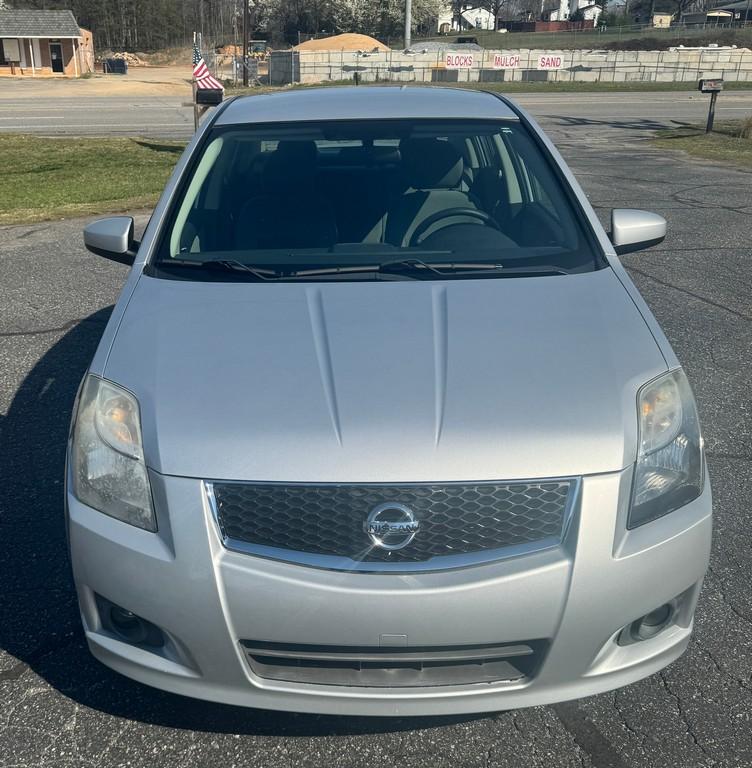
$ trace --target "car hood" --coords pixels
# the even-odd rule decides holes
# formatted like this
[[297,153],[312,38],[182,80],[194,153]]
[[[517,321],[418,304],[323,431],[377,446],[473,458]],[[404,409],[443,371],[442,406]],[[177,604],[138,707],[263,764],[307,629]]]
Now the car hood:
[[105,366],[104,376],[134,392],[140,403],[147,465],[161,473],[204,478],[296,482],[408,482],[540,478],[617,471],[635,460],[637,440],[636,394],[640,386],[666,369],[666,364],[641,315],[611,268],[580,275],[475,280],[301,283],[192,282],[141,277],[124,314]]

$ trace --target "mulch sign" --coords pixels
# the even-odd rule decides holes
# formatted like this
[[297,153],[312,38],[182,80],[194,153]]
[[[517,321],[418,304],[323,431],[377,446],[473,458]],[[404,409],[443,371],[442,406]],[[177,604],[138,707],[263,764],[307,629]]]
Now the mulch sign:
[[493,59],[493,69],[512,69],[520,67],[520,55],[508,55],[496,53]]
[[473,67],[474,58],[472,53],[459,53],[447,52],[445,58],[445,65],[446,69],[468,69]]

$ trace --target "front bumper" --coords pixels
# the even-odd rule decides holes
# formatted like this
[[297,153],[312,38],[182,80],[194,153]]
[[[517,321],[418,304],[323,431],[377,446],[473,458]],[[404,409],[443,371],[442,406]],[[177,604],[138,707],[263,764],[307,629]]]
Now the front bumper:
[[[200,481],[150,473],[160,532],[152,534],[110,518],[67,496],[71,555],[85,630],[91,652],[106,665],[143,683],[192,697],[252,707],[321,713],[371,715],[417,715],[482,712],[545,704],[608,691],[650,675],[680,656],[689,642],[695,605],[708,560],[711,531],[711,491],[707,484],[701,497],[676,512],[633,531],[624,528],[632,470],[583,478],[570,530],[560,547],[475,567],[433,572],[386,574],[334,572],[260,558],[224,549]],[[377,647],[396,635],[410,647],[439,647],[545,641],[547,649],[534,674],[516,682],[389,688],[283,682],[257,676],[246,659],[240,640],[342,647]],[[162,629],[169,641],[157,651],[125,642],[101,625],[96,595],[139,615]],[[616,642],[621,630],[633,621],[677,597],[679,604],[671,624],[654,638],[627,645]]]

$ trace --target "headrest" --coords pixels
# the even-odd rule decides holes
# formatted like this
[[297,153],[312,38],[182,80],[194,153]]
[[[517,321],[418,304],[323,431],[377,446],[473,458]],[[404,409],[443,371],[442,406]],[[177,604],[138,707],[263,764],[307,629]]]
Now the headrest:
[[474,177],[470,187],[471,194],[479,201],[487,212],[491,212],[500,201],[506,189],[505,185],[501,178],[501,174],[498,167],[488,165],[475,169],[474,173]]
[[413,189],[450,189],[459,186],[462,177],[463,167],[462,156],[456,148],[448,142],[433,138],[402,139],[400,146],[403,167],[406,173],[408,182]]
[[286,193],[293,194],[303,187],[307,188],[312,185],[315,177],[318,151],[315,142],[311,140],[303,141],[288,141],[279,142],[276,150],[269,155],[264,170],[264,181],[267,193]]

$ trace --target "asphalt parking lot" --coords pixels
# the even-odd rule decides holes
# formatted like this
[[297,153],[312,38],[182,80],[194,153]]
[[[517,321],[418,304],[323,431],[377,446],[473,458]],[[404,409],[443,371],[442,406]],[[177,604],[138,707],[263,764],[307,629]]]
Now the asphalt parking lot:
[[[683,155],[655,150],[644,140],[651,125],[634,119],[620,123],[568,116],[563,105],[559,114],[545,120],[594,204],[604,216],[611,207],[648,207],[667,216],[671,235],[659,248],[625,257],[626,265],[683,362],[694,387],[703,421],[715,501],[716,521],[711,567],[699,604],[694,641],[685,656],[662,673],[617,692],[566,704],[477,717],[395,720],[319,717],[262,712],[201,703],[148,689],[114,674],[89,657],[80,628],[66,555],[62,505],[63,453],[72,400],[126,273],[126,268],[85,253],[80,243],[81,220],[0,228],[0,687],[0,767],[124,766],[135,767],[266,766],[461,768],[592,766],[599,768],[749,767],[752,763],[752,544],[748,512],[752,495],[752,226],[752,173],[690,160]],[[605,126],[616,140],[603,141]]]

